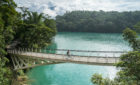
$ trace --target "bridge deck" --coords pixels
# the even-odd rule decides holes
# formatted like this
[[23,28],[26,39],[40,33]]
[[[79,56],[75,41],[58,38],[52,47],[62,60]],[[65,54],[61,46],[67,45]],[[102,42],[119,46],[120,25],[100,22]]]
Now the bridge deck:
[[119,57],[106,57],[92,56],[88,57],[90,56],[74,56],[72,55],[70,56],[62,54],[61,55],[59,54],[51,54],[43,53],[29,52],[22,52],[18,53],[18,52],[14,54],[25,56],[29,56],[27,57],[34,58],[43,59],[57,61],[61,62],[76,63],[85,64],[100,65],[112,65],[117,62],[119,61]]

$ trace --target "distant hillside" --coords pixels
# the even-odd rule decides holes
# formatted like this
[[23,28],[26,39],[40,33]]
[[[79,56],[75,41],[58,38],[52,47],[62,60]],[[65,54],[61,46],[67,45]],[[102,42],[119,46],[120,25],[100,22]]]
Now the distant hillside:
[[56,20],[58,31],[60,32],[64,31],[65,32],[93,32],[110,33],[115,33],[122,32],[122,29],[123,31],[126,27],[130,27],[132,28],[136,23],[140,21],[140,11],[128,12],[122,12],[112,11],[108,12],[100,11],[71,11],[73,12],[68,12],[61,16],[59,14],[56,18]]

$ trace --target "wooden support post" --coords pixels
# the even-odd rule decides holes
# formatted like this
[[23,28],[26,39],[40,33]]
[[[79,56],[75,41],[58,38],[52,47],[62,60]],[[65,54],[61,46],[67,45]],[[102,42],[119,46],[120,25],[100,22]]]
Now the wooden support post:
[[14,69],[17,69],[15,62],[13,58],[14,56],[11,57],[14,67]]
[[18,61],[16,56],[14,56],[14,58],[18,68],[22,67],[19,62],[19,59]]
[[27,63],[23,62],[25,61],[19,57],[18,58],[21,62],[23,65],[21,66],[25,65],[23,66],[27,66]]
[[115,60],[114,59],[115,62],[114,63],[118,62],[116,60],[115,54],[113,54],[113,56]]

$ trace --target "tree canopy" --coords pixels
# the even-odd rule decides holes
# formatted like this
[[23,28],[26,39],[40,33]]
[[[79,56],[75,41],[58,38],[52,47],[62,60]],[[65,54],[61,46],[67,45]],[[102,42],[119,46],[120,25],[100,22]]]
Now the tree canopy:
[[138,22],[135,26],[134,24],[134,28],[136,32],[140,33],[140,22]]
[[56,33],[56,25],[54,20],[52,19],[47,18],[47,16],[46,16],[42,13],[38,14],[40,13],[35,12],[31,12],[27,10],[25,12],[24,10],[22,16],[23,22],[19,23],[19,24],[18,28],[19,27],[16,31],[15,40],[19,42],[18,47],[22,47],[37,48],[46,46],[52,42],[50,41],[54,38],[53,37]]
[[54,20],[43,14],[44,13],[31,12],[26,9],[22,8],[22,13],[17,12],[16,9],[17,7],[14,1],[12,0],[0,0],[0,85],[10,85],[11,81],[13,78],[13,72],[12,68],[11,59],[7,54],[7,47],[16,42],[18,42],[14,48],[22,47],[26,48],[37,48],[46,46],[51,43],[52,40],[56,33],[56,25]]
[[10,44],[12,39],[14,38],[13,33],[14,35],[14,26],[15,22],[14,22],[17,16],[17,13],[15,9],[16,5],[13,0],[1,0],[0,3],[0,85],[10,85],[10,81],[12,78],[11,71],[9,67],[8,68],[7,63],[10,61],[5,57],[7,53],[5,49],[7,45],[9,45]]
[[100,11],[71,11],[73,12],[68,12],[63,15],[59,16],[61,15],[56,16],[56,20],[57,26],[59,32],[88,32],[105,33],[122,33],[123,30],[127,27],[132,28],[133,30],[133,25],[137,23],[139,20],[140,22],[140,11],[128,12],[122,12],[112,11],[108,12]]

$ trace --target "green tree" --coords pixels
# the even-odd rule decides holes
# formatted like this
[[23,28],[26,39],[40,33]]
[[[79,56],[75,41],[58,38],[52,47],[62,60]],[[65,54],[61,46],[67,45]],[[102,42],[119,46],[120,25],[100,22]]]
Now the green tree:
[[26,21],[25,22],[29,24],[35,24],[40,25],[44,22],[42,22],[44,18],[44,17],[43,13],[40,13],[40,14],[36,12],[29,12],[28,10],[28,16],[26,20],[25,18]]
[[120,77],[118,78],[123,78],[124,75],[126,78],[127,79],[128,78],[134,82],[137,82],[135,83],[140,84],[140,51],[139,53],[140,49],[140,39],[138,37],[137,33],[134,31],[128,28],[126,29],[125,29],[123,33],[124,39],[128,41],[130,45],[131,47],[132,45],[133,50],[134,51],[130,52],[127,54],[122,55],[120,60],[121,60],[116,66],[121,68],[121,72],[122,70]]
[[26,9],[23,12],[23,16],[24,14],[25,13],[27,13],[27,15],[23,17],[27,17],[25,18],[24,18],[23,22],[19,23],[19,25],[15,37],[16,37],[15,40],[16,40],[20,43],[16,46],[19,47],[35,48],[39,48],[44,47],[49,45],[47,44],[50,44],[53,38],[53,37],[56,33],[56,25],[53,19],[50,19],[45,16],[44,15],[43,13],[31,12]]
[[130,45],[133,49],[135,51],[140,49],[140,39],[139,41],[137,33],[129,28],[126,28],[123,32],[123,34],[124,40],[128,41]]
[[103,80],[102,75],[98,74],[94,74],[94,75],[91,80],[94,84],[97,84],[102,85],[103,84]]
[[[102,78],[102,76],[97,74],[93,75],[93,76],[91,80],[94,84],[101,85],[105,85],[105,83],[104,81],[107,79],[109,80],[107,81],[106,82],[107,83],[109,84],[107,85],[140,85],[140,51],[139,53],[140,49],[140,41],[136,32],[128,28],[126,28],[123,32],[123,36],[125,40],[129,42],[130,45],[133,49],[133,51],[123,55],[120,58],[120,62],[116,64],[116,68],[117,67],[121,69],[120,72],[117,73],[117,75],[114,80],[110,80],[111,79],[106,78]],[[100,81],[101,81],[101,83],[97,82]]]
[[12,78],[12,72],[10,68],[10,67],[6,64],[10,61],[5,57],[7,53],[6,49],[5,51],[6,46],[10,44],[13,38],[15,24],[14,20],[15,21],[17,14],[16,10],[15,9],[16,5],[13,0],[1,0],[0,3],[0,85],[10,85],[10,82]]
[[30,48],[40,48],[46,46],[51,43],[51,41],[54,35],[55,35],[55,31],[51,29],[46,26],[40,26],[32,24],[21,24],[23,25],[19,25],[21,26],[19,31],[18,32],[16,36],[18,36],[17,38],[19,42],[23,42],[21,43],[19,43],[18,47],[22,47],[27,48],[25,47]]
[[17,13],[15,9],[16,5],[13,1],[14,0],[1,0],[0,6],[0,10],[1,18],[3,22],[3,32],[2,33],[4,34],[2,34],[5,39],[5,42],[6,44],[10,44],[11,40],[13,39],[13,35],[14,31],[13,32],[14,28],[15,22],[14,23],[16,16],[17,18]]
[[0,57],[0,85],[10,85],[12,78],[13,77],[12,74],[11,68],[6,65],[7,62],[8,64],[9,60],[5,57]]
[[[25,14],[19,13],[16,10],[16,5],[13,0],[0,0],[0,85],[10,85],[11,81],[13,78],[13,70],[11,62],[10,55],[8,55],[7,50],[6,48],[10,45],[14,43],[15,41],[19,43],[17,43],[17,48],[18,46],[23,47],[36,47],[36,48],[45,46],[48,44],[50,44],[52,39],[56,32],[56,30],[54,26],[53,28],[54,23],[51,22],[53,21],[49,21],[45,23],[45,20],[43,14],[39,14],[35,12],[30,12],[25,9],[23,13]],[[32,15],[30,16],[29,17],[29,12]],[[45,25],[46,23],[50,23],[49,24]],[[31,20],[30,22],[30,18],[32,18]],[[53,25],[50,24],[52,23]]]
[[135,26],[134,24],[134,28],[136,32],[140,33],[140,22],[138,22]]
[[46,26],[54,30],[56,30],[56,23],[54,19],[51,19],[45,18],[44,23]]

